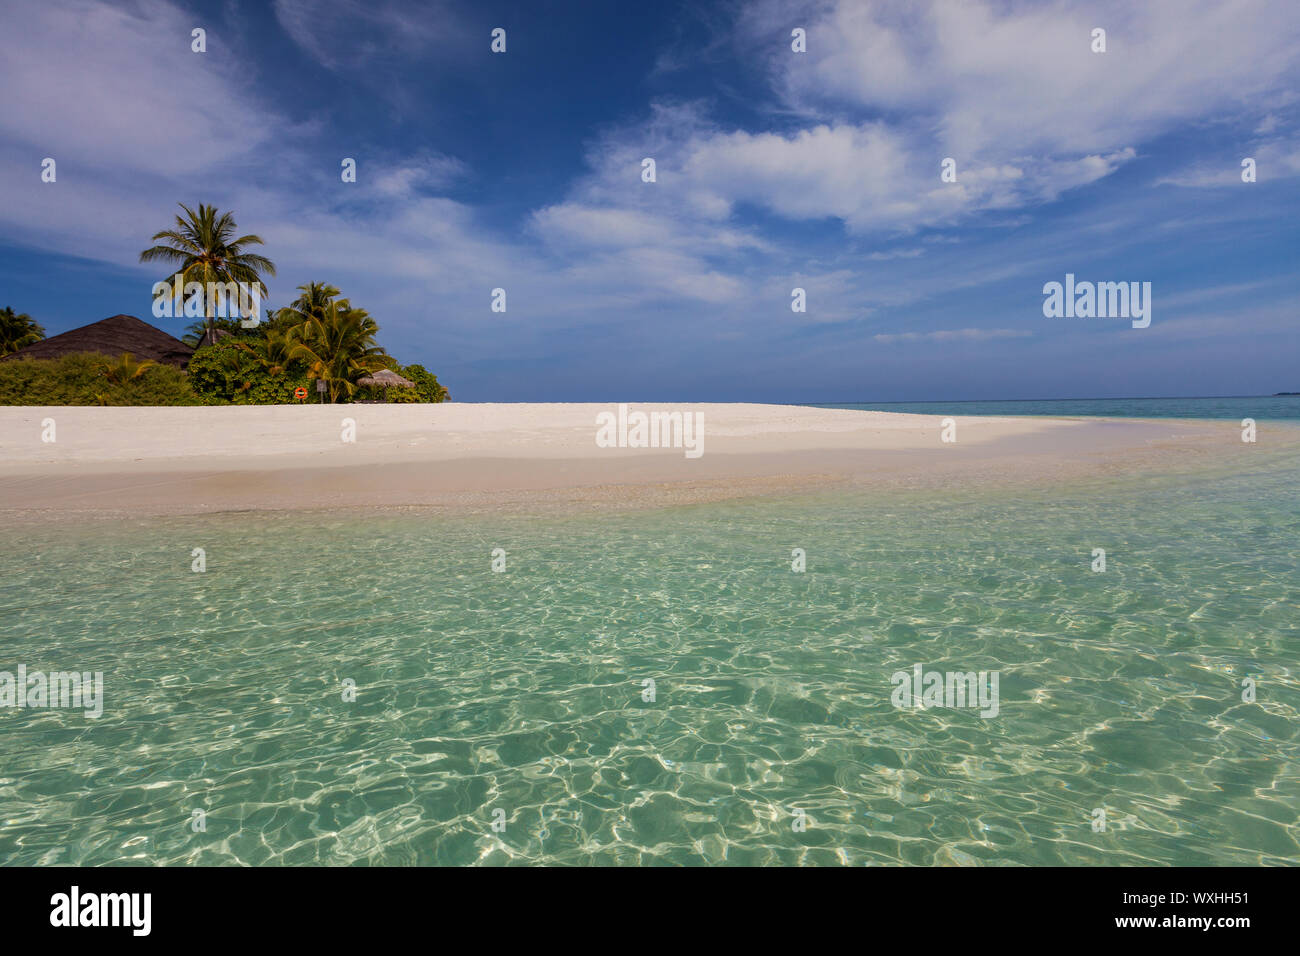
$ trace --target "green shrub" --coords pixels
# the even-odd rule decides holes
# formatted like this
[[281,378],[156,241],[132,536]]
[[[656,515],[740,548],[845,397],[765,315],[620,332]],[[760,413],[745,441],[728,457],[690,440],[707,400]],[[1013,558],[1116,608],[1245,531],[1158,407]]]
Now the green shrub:
[[192,389],[208,404],[277,404],[298,403],[293,394],[296,387],[303,386],[309,388],[309,397],[315,397],[314,386],[301,363],[292,363],[282,372],[276,373],[266,368],[257,358],[240,347],[237,341],[222,339],[215,344],[196,351],[189,362],[188,369]]
[[117,384],[108,380],[105,367],[115,360],[93,353],[79,353],[51,360],[18,359],[0,362],[0,405],[92,405],[147,406],[197,405],[203,402],[192,389],[184,372],[170,365],[151,365],[131,380]]
[[418,401],[432,403],[450,401],[450,396],[446,388],[439,383],[435,375],[427,371],[422,365],[412,364],[403,367],[398,370],[401,375],[414,383],[415,389],[404,389],[400,391],[418,393]]
[[[271,372],[257,357],[245,351],[233,339],[223,339],[194,353],[186,372],[169,365],[152,365],[123,383],[110,381],[106,369],[119,361],[103,354],[83,353],[47,360],[19,359],[0,362],[0,405],[117,405],[146,406],[299,403],[292,393],[299,385],[308,389],[310,403],[319,400],[314,383],[301,362],[291,362],[283,372]],[[394,358],[384,364],[415,383],[416,388],[358,388],[354,398],[402,403],[449,401],[447,392],[434,375],[418,364],[400,366]]]
[[396,372],[414,383],[414,388],[393,387],[385,388],[374,386],[358,386],[353,401],[374,401],[398,404],[443,402],[450,400],[447,390],[439,383],[434,375],[417,364],[402,366],[392,356],[384,355],[379,357],[382,366]]

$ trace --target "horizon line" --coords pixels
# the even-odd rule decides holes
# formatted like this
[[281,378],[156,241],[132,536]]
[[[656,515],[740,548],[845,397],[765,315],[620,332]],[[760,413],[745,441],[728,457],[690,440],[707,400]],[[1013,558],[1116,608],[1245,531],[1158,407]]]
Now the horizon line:
[[1081,397],[1061,398],[972,399],[933,399],[832,402],[786,402],[777,404],[794,405],[818,404],[823,405],[884,404],[950,404],[988,402],[1048,402],[1071,401],[1100,401],[1171,400],[1287,397],[1300,397],[1300,391],[1288,393],[1264,393],[1244,395],[1217,395],[1153,396]]

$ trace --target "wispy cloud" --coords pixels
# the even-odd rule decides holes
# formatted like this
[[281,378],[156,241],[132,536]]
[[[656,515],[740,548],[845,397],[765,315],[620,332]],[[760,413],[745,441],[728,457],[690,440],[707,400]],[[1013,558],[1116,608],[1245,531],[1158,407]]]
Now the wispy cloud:
[[293,41],[321,65],[335,71],[350,71],[396,57],[448,56],[462,57],[468,34],[453,4],[439,0],[427,0],[415,6],[389,0],[274,0],[273,8],[277,21]]
[[59,162],[66,183],[116,177],[186,175],[233,162],[265,147],[276,133],[294,133],[294,126],[270,108],[217,30],[209,31],[207,53],[192,53],[190,35],[197,18],[162,0],[141,0],[128,7],[86,1],[64,4],[10,4],[5,9],[5,31],[10,40],[0,61],[0,88],[5,89],[5,108],[0,111],[0,134],[6,154],[30,161],[48,156]]
[[442,189],[469,175],[470,171],[464,162],[454,157],[438,154],[427,154],[418,156],[373,163],[372,175],[365,180],[379,196],[396,199],[404,199]]
[[1243,162],[1248,158],[1254,161],[1254,174],[1256,183],[1300,176],[1300,139],[1258,142],[1246,145],[1240,157],[1226,158],[1217,165],[1201,162],[1156,179],[1155,185],[1170,185],[1192,188],[1237,187],[1251,185],[1243,180],[1244,169]]

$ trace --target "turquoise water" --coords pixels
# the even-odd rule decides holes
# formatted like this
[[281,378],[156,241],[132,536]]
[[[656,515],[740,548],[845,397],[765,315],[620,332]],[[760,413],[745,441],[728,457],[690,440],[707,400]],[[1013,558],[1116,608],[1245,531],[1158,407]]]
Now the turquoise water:
[[1005,415],[1164,418],[1222,419],[1237,421],[1248,416],[1258,421],[1300,420],[1300,395],[1286,396],[1185,398],[1074,399],[1064,400],[928,402],[852,404],[848,403],[820,404],[813,407],[861,409],[926,414],[983,415],[1000,416]]
[[[13,864],[1212,864],[1299,863],[1300,582],[1295,458],[1262,459],[1253,472],[1172,480],[1132,477],[1034,491],[831,493],[592,516],[230,515],[23,527],[0,546],[0,668],[103,670],[106,708],[98,721],[67,710],[0,710],[0,860]],[[919,663],[929,670],[1000,671],[999,711],[894,708],[890,675]],[[1107,549],[1107,571],[1090,570],[1092,548]],[[791,572],[791,549],[806,550],[807,572]],[[207,572],[190,571],[195,547],[206,549]],[[1241,681],[1256,680],[1258,701],[1243,703]],[[493,573],[491,550],[506,549],[506,571]],[[344,680],[356,681],[356,702],[343,702]],[[1106,832],[1092,830],[1096,809],[1106,811]]]

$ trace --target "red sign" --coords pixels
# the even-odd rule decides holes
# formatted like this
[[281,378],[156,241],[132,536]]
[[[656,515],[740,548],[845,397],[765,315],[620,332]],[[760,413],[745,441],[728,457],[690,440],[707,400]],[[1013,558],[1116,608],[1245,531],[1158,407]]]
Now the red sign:
[[294,389],[294,396],[299,400],[304,400],[308,394],[307,388],[300,386]]

